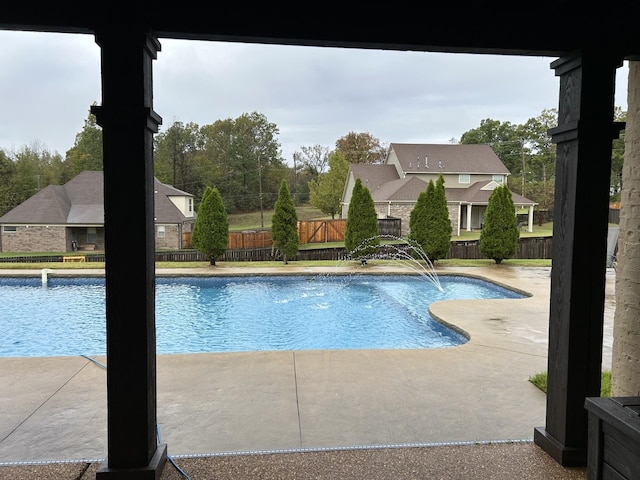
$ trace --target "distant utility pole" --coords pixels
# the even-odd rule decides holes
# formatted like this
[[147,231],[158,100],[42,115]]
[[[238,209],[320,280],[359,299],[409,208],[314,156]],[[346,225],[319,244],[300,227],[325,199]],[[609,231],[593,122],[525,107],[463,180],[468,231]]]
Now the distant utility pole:
[[525,174],[526,176],[525,169],[525,165],[524,144],[524,139],[521,139],[521,146],[522,166],[522,195],[524,198],[525,194]]
[[261,162],[261,154],[259,154],[258,157],[258,162],[259,184],[259,194],[260,206],[261,224],[261,228],[264,228],[263,206],[263,198],[262,183]]

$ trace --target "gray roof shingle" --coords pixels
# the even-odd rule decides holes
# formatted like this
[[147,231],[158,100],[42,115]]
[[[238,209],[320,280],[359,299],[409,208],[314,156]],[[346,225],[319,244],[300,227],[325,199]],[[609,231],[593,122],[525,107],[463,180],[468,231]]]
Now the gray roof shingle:
[[403,171],[407,173],[426,173],[431,172],[462,174],[501,174],[508,175],[509,171],[489,145],[483,144],[417,144],[391,143],[390,147],[396,154]]
[[[64,185],[49,185],[0,218],[0,224],[41,224],[64,225],[104,225],[103,176],[103,171],[83,171]],[[169,196],[193,196],[188,193],[162,183],[154,177],[154,189],[156,193],[154,198],[156,223],[174,224],[181,223],[187,219],[178,208],[169,200]]]

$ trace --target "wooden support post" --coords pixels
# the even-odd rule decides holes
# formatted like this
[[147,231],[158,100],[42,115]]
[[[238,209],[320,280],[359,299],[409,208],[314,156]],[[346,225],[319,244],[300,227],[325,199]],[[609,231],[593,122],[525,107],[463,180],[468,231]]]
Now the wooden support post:
[[[96,40],[101,48],[102,72],[102,105],[91,108],[103,130],[106,284],[108,437],[108,459],[95,476],[100,479],[159,479],[166,461],[166,445],[158,445],[156,426],[156,377],[154,211],[153,136],[162,120],[152,110],[152,62],[160,48],[158,40],[143,27],[123,24],[121,29],[96,30]],[[135,256],[126,254],[135,250]]]
[[549,334],[546,426],[534,429],[534,441],[563,466],[585,465],[587,453],[587,413],[584,408],[585,397],[600,395],[601,373],[610,168],[613,138],[618,136],[621,126],[613,123],[615,71],[622,63],[620,58],[610,58],[598,52],[582,52],[556,60],[552,65],[560,79],[559,126],[549,132],[557,146]]

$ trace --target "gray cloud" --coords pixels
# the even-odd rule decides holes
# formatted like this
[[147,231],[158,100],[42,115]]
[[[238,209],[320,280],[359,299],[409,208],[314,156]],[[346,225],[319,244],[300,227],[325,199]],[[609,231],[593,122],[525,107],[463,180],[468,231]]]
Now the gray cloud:
[[[320,145],[333,147],[337,139],[351,131],[372,133],[383,143],[398,142],[447,143],[487,118],[519,124],[558,104],[559,82],[549,64],[556,58],[494,56],[262,45],[161,39],[162,48],[154,65],[154,108],[163,118],[163,129],[175,121],[203,125],[255,111],[260,112],[279,127],[283,156],[288,162],[301,146]],[[81,129],[91,103],[100,101],[100,52],[92,36],[67,35],[0,31],[0,104],[4,113],[0,127],[0,148],[14,149],[37,142],[64,155]],[[626,66],[618,70],[616,104],[626,110]]]

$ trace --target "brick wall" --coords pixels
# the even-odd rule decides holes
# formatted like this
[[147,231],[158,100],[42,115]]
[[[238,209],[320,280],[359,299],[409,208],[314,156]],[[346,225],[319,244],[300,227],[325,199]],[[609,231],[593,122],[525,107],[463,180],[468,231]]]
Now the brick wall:
[[181,234],[182,235],[177,225],[164,225],[165,229],[165,234],[164,238],[159,238],[157,226],[155,228],[155,241],[156,249],[180,249]]
[[66,230],[64,226],[18,226],[15,232],[8,232],[2,231],[2,252],[62,252],[67,250],[66,239]]
[[[402,236],[408,236],[410,229],[410,216],[411,212],[415,206],[415,204],[406,204],[408,203],[396,204],[391,203],[390,208],[388,204],[376,204],[376,210],[379,215],[387,215],[393,217],[399,218],[402,220],[401,227],[401,232]],[[454,235],[456,231],[455,226],[459,220],[458,217],[458,209],[457,205],[451,205],[447,205]]]

